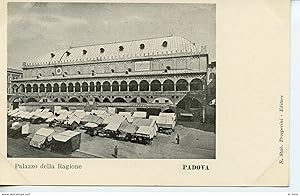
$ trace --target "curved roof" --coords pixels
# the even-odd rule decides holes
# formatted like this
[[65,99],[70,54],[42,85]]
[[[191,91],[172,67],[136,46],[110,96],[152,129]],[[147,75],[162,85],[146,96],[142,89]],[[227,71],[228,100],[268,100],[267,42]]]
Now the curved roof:
[[198,51],[194,43],[182,37],[174,36],[170,36],[166,37],[154,38],[147,39],[119,42],[91,45],[72,47],[68,49],[52,52],[40,57],[32,63],[50,64],[54,63],[71,62],[81,61],[102,60],[114,60],[126,58],[136,58],[150,56],[160,56],[172,54],[179,54],[194,53],[198,52]]

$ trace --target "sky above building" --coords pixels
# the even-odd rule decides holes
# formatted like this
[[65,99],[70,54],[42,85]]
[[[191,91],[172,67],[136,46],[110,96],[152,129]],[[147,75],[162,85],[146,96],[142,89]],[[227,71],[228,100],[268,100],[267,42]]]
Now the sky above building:
[[215,5],[211,4],[159,4],[97,3],[14,3],[10,2],[8,5],[8,28],[7,33],[8,67],[21,69],[23,62],[32,62],[40,56],[59,50],[67,49],[71,46],[87,45],[141,39],[156,37],[160,37],[172,35],[184,37],[195,43],[199,49],[206,44],[210,61],[215,61],[216,55],[216,14]]

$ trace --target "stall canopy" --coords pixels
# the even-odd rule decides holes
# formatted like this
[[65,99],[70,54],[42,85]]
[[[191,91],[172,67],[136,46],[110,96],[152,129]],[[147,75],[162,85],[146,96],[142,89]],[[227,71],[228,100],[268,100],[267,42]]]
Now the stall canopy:
[[84,125],[84,126],[88,128],[94,128],[98,127],[98,124],[90,122],[89,122]]
[[130,123],[126,120],[124,120],[121,124],[118,129],[119,131],[131,134],[137,133],[135,132],[138,130],[138,126],[135,125]]
[[67,131],[57,134],[53,136],[53,141],[51,146],[51,150],[54,151],[59,151],[63,153],[70,153],[79,148],[80,146],[81,138],[81,134],[82,133],[78,132],[67,130]]
[[151,115],[150,114],[149,119],[151,119],[155,120],[156,123],[157,121],[159,117],[160,116]]
[[53,115],[47,119],[46,122],[49,123],[55,120],[56,120],[56,116],[54,115]]
[[126,118],[120,115],[113,115],[111,119],[110,120],[109,124],[104,128],[106,130],[117,131],[123,121],[127,119]]
[[51,117],[52,115],[53,117],[53,113],[51,112],[43,112],[40,117],[44,119],[47,119]]
[[85,115],[83,119],[81,119],[81,122],[84,124],[89,122],[97,124],[97,125],[102,124],[103,120],[102,118],[98,116],[92,115],[88,114],[90,115]]
[[91,113],[93,115],[99,116],[104,119],[105,118],[108,116],[110,116],[110,114],[104,110],[92,110]]
[[149,137],[151,139],[155,136],[155,132],[153,127],[146,126],[142,126],[136,131],[136,135],[144,137]]
[[155,132],[155,136],[158,129],[157,125],[155,121],[156,120],[150,119],[142,119],[138,118],[134,120],[132,124],[133,124],[139,127],[144,126],[148,126],[153,128]]
[[132,117],[137,118],[146,118],[147,114],[147,112],[141,111],[137,111],[133,113]]
[[48,141],[48,142],[52,140],[52,135],[54,132],[54,130],[52,129],[42,128],[38,130],[34,135],[30,142],[30,145],[38,148],[41,148],[41,145],[45,143],[44,142]]
[[80,119],[82,119],[86,116],[86,112],[83,110],[76,110],[73,114],[72,118],[74,116]]
[[103,122],[101,123],[105,125],[109,124],[113,117],[114,116],[106,116],[108,117],[104,118]]
[[172,118],[174,121],[176,118],[176,114],[174,113],[166,113],[160,112],[159,116],[161,117],[165,117]]
[[34,116],[34,112],[31,112],[27,114],[24,118],[25,119],[30,119]]
[[[174,113],[160,113],[159,117],[156,122],[158,127],[160,128],[173,129],[174,129],[176,121],[175,122],[175,118],[174,115],[171,115],[172,114]],[[166,115],[166,114],[170,114],[170,115]]]
[[69,120],[72,115],[73,112],[69,111],[66,111],[64,112],[57,117],[56,120],[61,121]]
[[131,112],[119,112],[118,115],[125,116],[123,117],[130,118],[132,116]]
[[74,123],[80,124],[81,119],[76,116],[73,115],[72,118],[71,116],[69,120],[64,122],[64,124],[68,124],[67,123],[70,125]]

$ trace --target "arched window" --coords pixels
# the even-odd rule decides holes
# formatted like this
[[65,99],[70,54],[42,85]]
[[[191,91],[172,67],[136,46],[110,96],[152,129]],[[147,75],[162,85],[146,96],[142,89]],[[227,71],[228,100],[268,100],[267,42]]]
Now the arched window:
[[56,82],[53,86],[53,92],[59,92],[59,86]]
[[172,80],[168,79],[164,81],[163,86],[163,91],[174,91],[174,82]]
[[188,83],[185,79],[181,79],[177,81],[176,84],[176,91],[188,91]]
[[46,92],[52,92],[52,88],[51,84],[48,83],[46,86]]
[[18,87],[15,83],[12,88],[13,92],[13,93],[17,93],[18,91]]
[[31,88],[32,88],[30,84],[27,84],[26,87],[26,92],[31,92]]
[[38,86],[39,85],[35,84],[33,86],[33,92],[38,92]]
[[40,92],[45,92],[45,88],[44,84],[40,84]]
[[68,86],[68,92],[74,92],[74,88],[73,83],[69,83]]
[[81,86],[80,88],[80,84],[81,83],[77,82],[75,84],[75,92],[80,92]]
[[190,90],[192,91],[199,90],[203,90],[203,82],[199,79],[196,78],[192,80],[190,84]]
[[80,102],[79,99],[78,99],[74,97],[70,99],[69,98],[69,102]]
[[103,84],[102,89],[103,87],[103,91],[110,91],[111,89],[110,83],[107,81],[106,80]]
[[119,98],[114,99],[113,102],[126,102],[126,100],[122,98],[119,97]]
[[22,83],[19,87],[19,92],[25,92],[25,88],[23,84]]
[[26,103],[35,102],[36,102],[38,101],[34,98],[31,97],[27,99]]
[[144,80],[143,79],[140,83],[140,91],[149,91],[149,85],[148,81]]
[[122,81],[120,86],[120,90],[123,91],[127,91],[127,82],[126,81]]
[[130,81],[129,86],[129,91],[137,91],[138,89],[138,83],[134,80],[132,81]]
[[151,83],[151,91],[161,91],[161,85],[160,81],[156,80],[153,80]]
[[94,82],[90,82],[90,92],[94,92],[95,90]]
[[82,85],[82,92],[88,92],[88,85],[85,81]]
[[104,97],[103,102],[105,102],[109,103],[111,101],[107,98],[105,98]]
[[101,91],[101,83],[100,82],[96,82],[96,91]]
[[119,83],[116,81],[115,80],[112,84],[112,91],[119,91]]
[[62,83],[61,86],[61,92],[67,92],[67,87],[65,83]]

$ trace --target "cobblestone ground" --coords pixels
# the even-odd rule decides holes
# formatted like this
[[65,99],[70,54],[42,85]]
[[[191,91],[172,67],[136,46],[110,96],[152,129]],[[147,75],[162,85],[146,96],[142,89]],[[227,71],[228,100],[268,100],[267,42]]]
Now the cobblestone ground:
[[[215,133],[203,131],[192,128],[187,128],[181,125],[177,125],[174,132],[170,135],[159,133],[157,135],[154,139],[152,145],[148,145],[116,140],[109,138],[104,138],[97,136],[93,137],[84,133],[84,130],[78,129],[74,130],[82,132],[80,149],[74,152],[70,155],[64,155],[57,153],[50,152],[49,150],[40,150],[29,146],[29,141],[35,131],[42,127],[48,127],[47,123],[38,125],[32,124],[30,126],[30,133],[29,137],[16,139],[8,138],[8,156],[13,157],[70,157],[79,157],[90,158],[94,157],[109,158],[115,158],[111,155],[114,153],[114,147],[118,145],[118,158],[129,158],[133,159],[137,158],[150,159],[211,159],[215,159],[215,139],[216,141]],[[64,131],[66,129],[59,127],[54,127],[56,133]],[[180,137],[180,143],[176,145],[176,136],[178,133]]]

